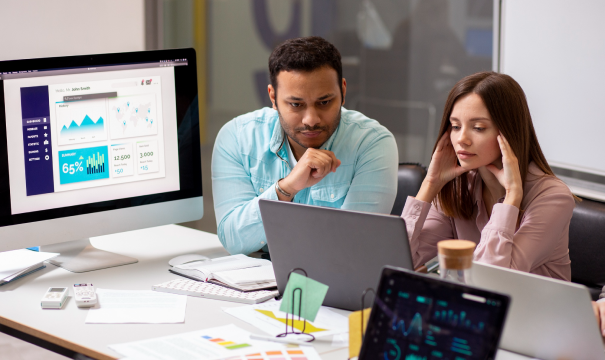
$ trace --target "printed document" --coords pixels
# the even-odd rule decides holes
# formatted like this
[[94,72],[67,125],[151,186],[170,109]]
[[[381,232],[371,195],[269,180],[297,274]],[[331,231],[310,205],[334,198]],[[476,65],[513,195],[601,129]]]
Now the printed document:
[[6,279],[7,282],[15,276],[23,272],[22,271],[59,255],[58,253],[38,252],[25,249],[20,249],[18,250],[8,251],[0,253],[0,280]]
[[125,356],[130,360],[146,360],[150,359],[171,360],[193,360],[198,359],[215,360],[228,358],[230,360],[293,360],[297,359],[320,360],[320,356],[314,348],[309,346],[302,347],[266,341],[254,340],[250,338],[250,333],[230,323],[230,325],[201,330],[175,335],[121,344],[109,345],[111,349]]
[[93,307],[89,310],[85,323],[178,323],[184,323],[185,319],[187,296],[181,295],[157,292],[149,290],[119,290],[97,289],[98,304]]
[[[288,315],[284,312],[280,311],[281,301],[275,301],[259,304],[239,307],[223,308],[223,311],[255,326],[270,335],[275,336],[286,331],[286,316],[288,316],[288,325],[297,331],[301,331],[304,329],[306,333],[310,333],[317,337],[339,334],[348,332],[348,318],[333,311],[326,307],[322,306],[313,322],[302,319],[299,320],[298,316],[294,316],[294,321],[292,321],[292,315]],[[307,340],[308,336],[300,335],[302,336],[292,336],[292,338],[302,340]]]

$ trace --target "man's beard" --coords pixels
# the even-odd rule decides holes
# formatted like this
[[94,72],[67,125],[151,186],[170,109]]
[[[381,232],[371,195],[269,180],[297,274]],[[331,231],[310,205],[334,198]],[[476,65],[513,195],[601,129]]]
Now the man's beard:
[[[317,125],[313,127],[307,126],[307,125],[295,128],[289,127],[283,118],[278,107],[277,110],[281,126],[287,136],[299,145],[304,148],[308,148],[309,147],[300,142],[298,138],[296,137],[296,133],[302,131],[325,131],[328,135],[326,141],[329,139],[336,130],[340,122],[341,114],[341,109],[340,107],[336,119],[332,122],[332,126],[321,126]],[[315,148],[321,147],[322,143]]]

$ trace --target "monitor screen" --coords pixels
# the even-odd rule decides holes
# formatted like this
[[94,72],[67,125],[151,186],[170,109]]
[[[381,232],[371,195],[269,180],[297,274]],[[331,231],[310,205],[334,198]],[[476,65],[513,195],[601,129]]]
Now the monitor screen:
[[196,60],[194,49],[173,50],[10,61],[0,63],[0,226],[5,226],[194,197],[202,195],[197,98]]
[[386,267],[383,272],[375,301],[365,335],[360,359],[410,360],[423,359],[494,359],[499,340],[503,328],[509,301],[507,296],[441,280],[439,278],[421,275],[402,269]]

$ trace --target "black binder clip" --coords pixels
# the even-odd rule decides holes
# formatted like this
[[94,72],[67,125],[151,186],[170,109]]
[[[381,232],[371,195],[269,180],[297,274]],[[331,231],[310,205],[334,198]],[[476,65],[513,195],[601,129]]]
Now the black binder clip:
[[[286,322],[285,320],[286,327],[286,331],[283,333],[277,335],[276,337],[285,337],[292,334],[297,335],[307,335],[311,337],[311,339],[305,342],[311,342],[315,340],[315,336],[309,333],[305,333],[306,325],[306,319],[303,318],[303,328],[301,332],[297,332],[294,325],[295,317],[294,313],[295,303],[295,296],[298,290],[299,306],[298,317],[298,321],[302,320],[301,319],[301,315],[303,303],[302,302],[302,289],[299,287],[292,289],[292,308],[291,331],[289,331],[288,325],[289,315],[286,311]],[[298,270],[302,271],[306,277],[308,277],[307,273],[304,269],[300,268],[294,268],[288,275],[288,281],[291,274]]]
[[361,299],[361,322],[360,327],[361,337],[360,337],[363,343],[364,333],[364,323],[365,325],[364,319],[365,301],[365,297],[368,292],[373,292],[375,296],[376,295],[375,290],[372,288],[367,288],[367,289],[363,291]]

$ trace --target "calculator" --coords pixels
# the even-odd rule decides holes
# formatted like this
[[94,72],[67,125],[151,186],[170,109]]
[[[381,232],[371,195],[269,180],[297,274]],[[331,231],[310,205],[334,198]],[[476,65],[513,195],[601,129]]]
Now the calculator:
[[97,304],[97,298],[94,286],[91,284],[84,283],[82,284],[74,284],[73,286],[75,302],[78,307],[91,307]]
[[68,288],[64,287],[50,287],[46,292],[43,297],[41,301],[41,307],[44,309],[61,309],[66,301],[68,294]]

